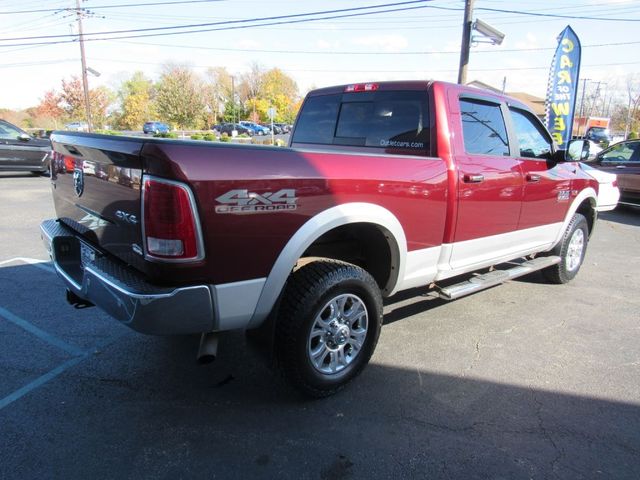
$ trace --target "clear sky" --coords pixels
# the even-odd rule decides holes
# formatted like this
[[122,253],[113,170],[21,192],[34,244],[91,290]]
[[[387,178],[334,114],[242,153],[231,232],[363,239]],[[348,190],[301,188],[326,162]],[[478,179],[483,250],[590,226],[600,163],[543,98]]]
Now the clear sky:
[[[115,88],[137,70],[143,70],[149,78],[157,78],[162,64],[168,62],[187,63],[202,73],[207,67],[224,66],[233,74],[242,74],[255,61],[265,68],[278,67],[295,79],[303,95],[309,88],[363,81],[401,79],[434,79],[457,81],[464,0],[433,0],[424,2],[330,14],[333,16],[387,10],[383,13],[298,23],[273,23],[312,18],[308,16],[286,19],[118,34],[124,36],[160,33],[164,35],[85,42],[88,66],[101,73],[100,77],[89,76],[90,86],[104,85]],[[476,0],[474,18],[479,18],[506,34],[502,46],[480,44],[472,47],[467,80],[480,80],[500,88],[505,76],[507,91],[524,91],[541,97],[545,94],[549,67],[558,35],[569,24],[581,39],[583,47],[581,77],[612,86],[616,81],[622,87],[628,74],[640,71],[640,0],[566,0],[542,1]],[[75,8],[76,0],[0,0],[0,107],[16,109],[37,105],[46,90],[60,88],[62,79],[81,73],[78,42],[41,45],[26,44],[68,40],[64,37],[34,39],[30,37],[77,34],[76,14],[65,9]],[[401,2],[390,0],[271,1],[239,0],[198,1],[160,5],[130,6],[134,4],[164,3],[172,0],[88,0],[80,3],[91,13],[84,21],[84,30],[89,38],[114,37],[100,32],[205,24],[356,8]],[[558,18],[492,11],[488,9],[559,15],[573,18]],[[220,30],[225,27],[272,23],[266,26]],[[209,30],[196,33],[165,35],[186,30]],[[18,13],[43,9],[48,11]],[[331,16],[324,13],[313,18]],[[596,17],[600,20],[575,17]]]

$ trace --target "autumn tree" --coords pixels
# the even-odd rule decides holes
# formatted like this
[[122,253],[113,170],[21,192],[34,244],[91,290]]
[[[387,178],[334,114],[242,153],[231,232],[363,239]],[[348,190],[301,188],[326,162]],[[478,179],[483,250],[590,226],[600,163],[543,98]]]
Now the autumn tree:
[[[82,83],[78,77],[74,76],[69,80],[62,79],[62,91],[60,95],[60,105],[70,120],[87,120],[84,93]],[[104,125],[107,115],[108,109],[114,98],[113,94],[107,87],[101,86],[89,91],[89,101],[91,110],[92,122],[94,125],[99,127]]]
[[62,91],[60,95],[60,102],[61,106],[68,118],[76,120],[77,119],[86,121],[86,113],[82,83],[78,77],[73,76],[68,80],[62,79]]
[[257,63],[255,62],[250,65],[250,70],[241,76],[241,82],[239,86],[240,97],[242,102],[246,103],[250,108],[252,112],[252,120],[255,121],[259,120],[257,110],[257,105],[256,101],[260,96],[262,89],[264,77],[264,69]]
[[204,116],[205,106],[201,93],[202,89],[202,82],[190,67],[183,65],[175,65],[169,64],[164,67],[164,71],[157,85],[157,96],[156,100],[158,111],[162,119],[166,119],[180,128],[190,128],[198,126],[198,121]]
[[274,121],[281,122],[292,123],[297,112],[296,106],[298,102],[299,98],[298,88],[296,82],[278,68],[274,68],[263,74],[262,85],[260,96],[269,102],[269,108],[273,107],[276,111],[276,116]]
[[231,100],[232,94],[232,75],[223,67],[212,67],[207,70],[205,74],[205,82],[203,90],[203,100],[205,104],[207,120],[207,125],[217,123],[223,114],[225,104]]
[[97,128],[104,128],[107,122],[108,114],[110,105],[114,102],[115,96],[113,92],[108,88],[104,86],[100,86],[89,91],[89,95],[92,121],[93,126]]
[[49,126],[43,123],[46,122],[51,122],[54,128],[58,128],[58,122],[62,120],[65,112],[61,106],[61,96],[54,90],[48,90],[44,95],[34,113],[35,120],[37,119],[36,123],[42,126]]
[[132,130],[140,130],[145,121],[155,120],[157,116],[155,105],[153,103],[153,84],[151,80],[147,79],[142,71],[136,71],[129,80],[123,82],[119,90],[118,95],[121,106],[121,114],[119,117],[119,124],[121,128]]

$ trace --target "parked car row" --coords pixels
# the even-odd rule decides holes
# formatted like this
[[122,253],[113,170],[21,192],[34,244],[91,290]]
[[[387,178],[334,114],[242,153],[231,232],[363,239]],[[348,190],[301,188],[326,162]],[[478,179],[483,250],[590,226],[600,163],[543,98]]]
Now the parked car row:
[[166,133],[171,130],[169,126],[165,123],[157,121],[150,121],[144,123],[143,128],[143,133],[147,134],[151,133],[155,134],[162,133]]
[[[240,121],[236,123],[222,123],[211,126],[211,130],[215,130],[219,133],[226,133],[230,135],[232,130],[236,130],[238,134],[246,134],[250,136],[258,135],[258,136],[271,134],[271,124],[260,124],[250,121]],[[292,125],[283,123],[273,123],[273,134],[286,134],[291,132]]]

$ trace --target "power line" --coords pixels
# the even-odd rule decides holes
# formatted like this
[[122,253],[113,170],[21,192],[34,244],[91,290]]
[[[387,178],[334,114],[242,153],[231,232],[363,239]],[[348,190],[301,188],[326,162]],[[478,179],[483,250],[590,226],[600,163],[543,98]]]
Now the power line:
[[[458,69],[445,69],[395,70],[350,70],[310,69],[306,68],[302,69],[296,69],[280,67],[283,71],[296,72],[333,73],[419,73],[423,72],[434,73],[453,73],[458,71]],[[27,67],[54,64],[77,62],[77,59],[62,59],[60,60],[50,60],[35,62],[29,62],[0,65],[0,69],[5,68]],[[486,72],[507,70],[510,71],[526,71],[549,70],[549,65],[532,67],[476,68],[471,69],[472,72]],[[95,61],[136,64],[158,66],[164,65],[164,63],[156,62],[147,62],[135,60],[93,58]],[[604,63],[600,64],[582,65],[582,68],[594,68],[610,66],[639,65],[640,61],[634,61],[632,62]],[[195,68],[208,68],[212,65],[191,65]]]
[[[159,31],[192,28],[197,28],[213,26],[239,24],[288,19],[319,15],[332,14],[368,10],[376,8],[383,8],[429,2],[433,0],[413,0],[409,1],[343,9],[331,10],[285,15],[249,19],[227,20],[223,21],[181,25],[137,29],[117,30],[87,33],[86,35],[117,35],[127,33],[133,33]],[[73,37],[77,35],[71,34],[65,34],[63,35],[50,35],[8,38],[0,39],[2,41],[49,39]],[[368,12],[371,13],[386,13],[384,12]]]
[[[296,50],[251,49],[217,47],[212,47],[141,42],[115,42],[118,43],[176,48],[196,49],[201,50],[224,51],[254,53],[269,53],[317,55],[425,55],[448,54],[459,54],[459,50],[423,51],[377,52],[345,51]],[[477,50],[473,54],[494,53],[528,52],[539,51],[549,51],[556,50],[557,47],[533,47],[531,48],[519,48],[487,50]],[[630,42],[618,42],[612,43],[583,45],[582,48],[591,48],[630,45],[640,44],[640,40]]]
[[[289,20],[258,24],[244,25],[224,26],[220,28],[208,28],[196,30],[173,32],[154,33],[138,35],[129,35],[99,38],[88,38],[84,41],[104,41],[133,38],[139,38],[165,36],[199,33],[215,31],[224,31],[268,26],[275,25],[291,24],[316,21],[326,20],[338,18],[345,18],[413,10],[426,8],[425,4],[418,6],[354,13],[315,18],[306,18],[294,20]],[[73,39],[47,42],[35,42],[11,44],[6,44],[1,46],[51,45],[69,43],[75,42],[77,35],[57,35],[53,36],[29,37],[0,39],[0,41],[6,41],[43,38],[74,37]],[[130,32],[167,30],[179,28],[186,28],[191,26],[175,26],[171,27],[163,27],[148,29],[134,29],[121,32]],[[227,25],[230,23],[235,23],[255,21],[261,21],[258,19],[246,20],[227,22],[217,22],[201,25]],[[420,3],[433,0],[417,0],[415,1],[387,5],[398,5]],[[116,34],[119,32],[116,31],[112,32],[99,32],[86,35],[109,34]],[[346,10],[360,10],[364,8],[378,8],[381,6],[371,6]],[[299,14],[297,15],[280,17],[280,18],[306,16],[311,14]],[[321,12],[313,14],[321,14]]]
[[576,19],[586,20],[605,21],[628,22],[640,22],[640,19],[639,19],[600,17],[573,15],[566,15],[542,13],[500,9],[495,9],[486,7],[482,7],[475,10],[482,11],[497,12],[532,16],[553,18]]
[[[157,2],[149,3],[127,4],[92,6],[91,9],[107,9],[112,8],[135,7],[154,6],[163,5],[186,4],[203,3],[220,2],[226,0],[186,0],[182,1],[177,1]],[[76,9],[72,7],[62,7],[58,8],[39,9],[15,11],[0,11],[0,15],[7,14],[15,14],[38,13],[50,12],[71,11]]]

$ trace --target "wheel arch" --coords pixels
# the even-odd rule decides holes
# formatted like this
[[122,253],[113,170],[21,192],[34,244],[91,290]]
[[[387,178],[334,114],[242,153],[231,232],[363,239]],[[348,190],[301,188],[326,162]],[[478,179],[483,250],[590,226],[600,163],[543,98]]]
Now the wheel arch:
[[597,213],[596,209],[597,203],[597,192],[592,188],[590,187],[583,190],[576,196],[566,214],[561,228],[558,233],[553,245],[557,245],[561,240],[564,233],[575,213],[581,213],[587,220],[590,236],[595,226],[595,222],[597,218]]
[[[300,258],[304,256],[305,252],[314,253],[310,248],[324,236],[330,233],[359,226],[366,226],[366,229],[375,228],[388,244],[390,262],[388,277],[382,290],[387,294],[393,293],[403,278],[407,253],[407,245],[405,233],[397,217],[387,209],[378,205],[366,203],[349,203],[330,208],[319,213],[303,224],[289,240],[275,262],[266,280],[248,328],[257,328],[269,314],[281,293],[291,272]],[[326,257],[345,260],[339,256]],[[378,273],[376,281],[383,276]]]

